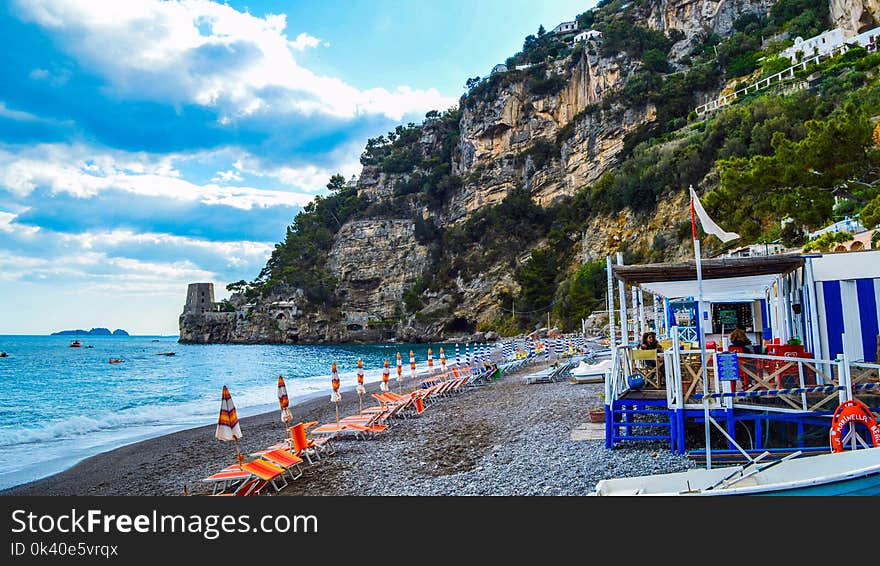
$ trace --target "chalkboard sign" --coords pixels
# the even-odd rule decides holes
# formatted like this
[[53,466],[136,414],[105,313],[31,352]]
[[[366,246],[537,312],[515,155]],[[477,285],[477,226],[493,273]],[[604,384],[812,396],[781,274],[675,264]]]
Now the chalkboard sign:
[[753,330],[753,303],[721,303],[712,305],[712,332],[728,334],[736,328],[741,328],[748,332]]
[[727,327],[731,328],[735,327],[738,323],[738,318],[736,310],[730,310],[726,309],[724,310],[719,310],[719,314],[720,322]]

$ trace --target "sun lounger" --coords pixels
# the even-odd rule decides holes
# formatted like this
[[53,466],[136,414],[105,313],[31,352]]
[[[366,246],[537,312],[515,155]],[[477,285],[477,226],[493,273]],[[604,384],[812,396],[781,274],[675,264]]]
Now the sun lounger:
[[[308,438],[306,431],[306,423],[298,423],[289,429],[291,437],[291,446],[293,454],[306,460],[309,464],[313,464],[313,456],[316,460],[320,460],[321,444],[329,446],[329,437],[320,444],[314,440]],[[315,428],[309,427],[313,432]]]
[[259,495],[268,483],[267,481],[252,477],[245,481],[237,488],[234,491],[211,494],[215,496],[244,496]]
[[216,495],[218,492],[224,493],[231,488],[240,484],[251,477],[250,472],[243,470],[238,464],[234,464],[202,480],[204,482],[212,483],[212,495]]
[[[241,468],[256,477],[267,482],[277,492],[289,485],[284,477],[286,470],[266,460],[259,459],[241,464]],[[284,482],[280,485],[279,486],[279,482]]]
[[[275,447],[253,454],[262,458],[276,465],[285,469],[293,481],[302,476],[303,471],[301,466],[303,459],[284,448],[280,447]],[[296,475],[293,474],[296,470]]]

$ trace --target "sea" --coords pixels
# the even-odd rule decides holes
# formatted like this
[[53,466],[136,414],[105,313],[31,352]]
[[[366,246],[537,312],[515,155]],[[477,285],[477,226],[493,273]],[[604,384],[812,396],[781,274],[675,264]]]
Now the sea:
[[[297,345],[185,345],[177,343],[177,336],[0,336],[0,350],[9,355],[0,359],[0,490],[61,472],[87,457],[134,442],[184,429],[216,424],[219,413],[222,387],[227,386],[240,417],[278,410],[277,377],[283,375],[291,404],[325,394],[330,403],[331,383],[331,363],[336,362],[342,390],[353,390],[357,382],[357,359],[363,359],[365,383],[381,381],[383,361],[389,359],[391,382],[397,382],[396,353],[401,352],[404,378],[410,376],[409,351],[414,351],[418,372],[427,370],[427,348],[432,348],[435,367],[439,369],[439,347],[445,348],[448,365],[455,361],[454,344]],[[69,347],[74,338],[83,342],[80,348]],[[111,358],[123,359],[123,363],[109,364]],[[160,355],[172,351],[174,356]],[[462,344],[461,357],[466,355]]]

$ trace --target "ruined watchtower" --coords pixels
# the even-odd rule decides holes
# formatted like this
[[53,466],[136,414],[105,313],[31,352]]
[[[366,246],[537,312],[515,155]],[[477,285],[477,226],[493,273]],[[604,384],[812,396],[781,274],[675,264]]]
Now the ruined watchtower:
[[185,314],[197,314],[212,311],[214,307],[214,290],[213,283],[193,283],[188,285],[187,299],[184,311]]

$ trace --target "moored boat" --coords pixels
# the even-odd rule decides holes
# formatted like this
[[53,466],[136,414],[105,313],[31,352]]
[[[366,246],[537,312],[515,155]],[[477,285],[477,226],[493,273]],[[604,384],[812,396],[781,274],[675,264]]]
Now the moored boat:
[[76,339],[70,343],[70,347],[75,348],[81,347],[82,345],[82,343],[77,339]]
[[780,495],[809,496],[880,495],[880,447],[868,448],[801,457],[799,452],[780,460],[764,463],[757,459],[748,465],[707,469],[699,468],[682,472],[600,480],[591,495],[598,496],[669,496]]

